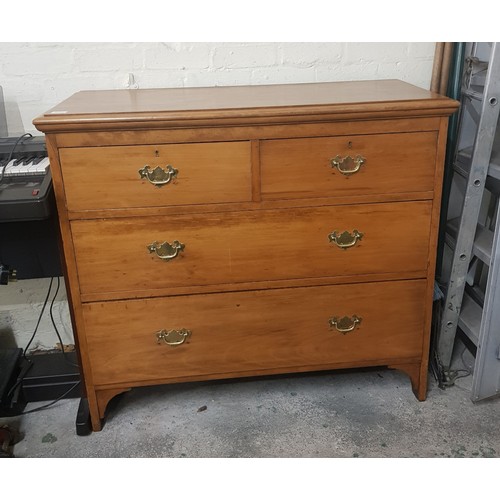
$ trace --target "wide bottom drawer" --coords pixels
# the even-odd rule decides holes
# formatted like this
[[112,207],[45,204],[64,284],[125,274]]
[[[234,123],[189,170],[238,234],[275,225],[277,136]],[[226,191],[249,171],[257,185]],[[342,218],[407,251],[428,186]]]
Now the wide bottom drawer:
[[87,345],[94,386],[146,382],[158,380],[227,376],[231,373],[249,375],[267,370],[281,371],[312,370],[337,364],[368,365],[383,361],[416,358],[421,356],[426,280],[404,281],[227,293],[83,304],[83,310]]

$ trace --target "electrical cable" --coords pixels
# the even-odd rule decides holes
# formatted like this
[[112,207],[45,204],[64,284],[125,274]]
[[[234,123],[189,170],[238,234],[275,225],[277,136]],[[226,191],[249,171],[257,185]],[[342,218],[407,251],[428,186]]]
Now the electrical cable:
[[[462,370],[458,369],[460,370],[455,370],[453,371],[457,374],[453,377],[453,381],[455,381],[458,379],[467,377],[471,375],[471,372],[468,370]],[[464,374],[463,375],[459,375],[460,372],[464,372]]]
[[49,403],[36,408],[21,412],[16,415],[24,415],[42,410],[48,408],[62,399],[77,387],[80,383],[80,381],[78,381],[69,389],[63,394],[55,400]]
[[26,133],[18,137],[11,150],[8,158],[0,173],[0,184],[3,180],[5,171],[7,166],[11,160],[16,148],[18,144],[23,138],[28,137],[33,137],[31,133]]
[[61,277],[57,276],[57,287],[49,308],[49,312],[51,320],[53,326],[59,341],[64,359],[66,363],[74,367],[79,368],[79,365],[70,361],[67,357],[63,342],[58,329],[54,320],[53,313],[53,306],[56,298],[59,291],[60,285],[60,278]]
[[455,369],[447,371],[447,380],[443,382],[444,387],[449,387],[453,386],[458,379],[467,377],[472,375],[472,370],[467,364],[464,359],[464,355],[467,349],[465,345],[460,356],[461,360],[463,364],[466,368],[462,369]]
[[[23,352],[23,356],[28,365],[27,367],[12,388],[7,392],[9,397],[23,381],[26,375],[33,365],[33,363],[26,355],[28,349],[35,337],[49,299],[53,284],[54,277],[51,277],[47,293],[33,333]],[[58,275],[57,280],[57,285],[55,293],[51,301],[49,308],[50,317],[60,343],[65,361],[73,366],[79,367],[79,365],[70,362],[66,357],[62,340],[53,317],[53,305],[57,296],[60,286],[60,278]],[[36,412],[48,408],[62,399],[77,387],[81,382],[80,380],[74,384],[63,394],[53,401],[49,403],[36,408],[18,413],[17,415],[23,415]]]
[[33,366],[32,362],[26,355],[28,349],[34,339],[36,334],[48,301],[52,287],[53,282],[53,278],[52,276],[49,286],[43,305],[41,310],[33,333],[27,345],[23,351],[23,357],[26,363],[27,363],[27,367],[22,370],[20,375],[16,383],[12,386],[8,392],[7,396],[10,397],[17,388],[23,381],[26,375]]
[[51,277],[48,290],[39,316],[38,319],[36,326],[32,335],[28,343],[23,352],[23,356],[28,363],[29,361],[26,356],[26,353],[29,347],[33,341],[38,330],[39,325],[46,307],[49,298],[53,283],[53,277]]

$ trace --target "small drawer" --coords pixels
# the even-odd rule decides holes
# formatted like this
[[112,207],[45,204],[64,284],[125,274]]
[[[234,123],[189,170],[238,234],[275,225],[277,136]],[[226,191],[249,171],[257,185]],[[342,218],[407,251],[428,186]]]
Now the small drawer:
[[78,220],[71,223],[81,294],[120,293],[121,297],[133,297],[137,290],[159,290],[170,291],[183,287],[283,280],[420,271],[424,277],[427,269],[431,201],[369,204],[205,214],[177,215],[162,218],[150,217],[122,218],[102,220]]
[[187,377],[202,378],[233,374],[240,376],[267,371],[280,372],[334,368],[335,364],[374,365],[421,356],[424,324],[425,280],[404,281],[214,294],[85,304],[83,310],[86,340],[94,385],[178,380]]
[[370,195],[385,195],[397,193],[428,192],[431,198],[434,187],[434,177],[437,141],[437,132],[420,132],[416,133],[382,134],[353,136],[268,140],[262,141],[260,146],[261,168],[262,200],[295,198],[340,197]]
[[67,208],[71,211],[102,209],[150,207],[213,203],[243,202],[252,200],[250,142],[238,142],[200,143],[163,145],[60,148],[60,160],[65,189]]

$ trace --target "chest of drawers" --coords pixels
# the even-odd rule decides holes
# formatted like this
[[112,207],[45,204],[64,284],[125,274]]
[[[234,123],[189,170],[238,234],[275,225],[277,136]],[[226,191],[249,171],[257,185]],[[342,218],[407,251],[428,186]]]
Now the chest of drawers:
[[182,89],[79,92],[33,122],[46,136],[61,228],[67,289],[93,429],[100,430],[109,399],[125,390],[142,385],[370,366],[388,366],[406,371],[419,400],[426,397],[429,342],[437,230],[448,115],[458,107],[454,101],[398,81],[386,81]]

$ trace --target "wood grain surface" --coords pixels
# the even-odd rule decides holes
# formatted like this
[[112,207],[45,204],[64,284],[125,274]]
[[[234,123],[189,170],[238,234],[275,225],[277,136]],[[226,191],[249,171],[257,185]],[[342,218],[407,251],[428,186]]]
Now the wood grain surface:
[[[359,196],[365,195],[432,191],[433,185],[434,158],[436,153],[437,134],[432,132],[415,133],[357,135],[338,137],[306,138],[261,141],[260,152],[261,156],[262,200],[274,199],[330,197]],[[365,161],[357,172],[347,176],[332,167],[331,160],[338,156],[356,158],[359,154]]]
[[[77,221],[71,222],[81,293],[116,292],[128,292],[133,295],[136,289],[163,289],[166,294],[177,287],[223,283],[230,285],[236,283],[303,278],[420,271],[424,277],[427,269],[431,202],[417,202],[280,210],[270,210],[173,216],[159,219],[154,217]],[[172,243],[175,239],[186,246],[173,260],[164,261],[146,247],[154,241]],[[329,241],[329,234],[356,230],[364,234],[352,248],[342,249]]]
[[[251,161],[250,141],[218,143],[136,146],[123,146],[96,148],[64,148],[59,151],[68,210],[87,210],[109,208],[124,208],[147,207],[248,201],[252,200]],[[139,175],[139,170],[146,166],[153,169],[159,166],[164,169],[169,165],[178,171],[177,175],[170,183],[160,187],[155,186]]]
[[[312,371],[316,365],[330,365],[371,361],[376,365],[378,360],[390,358],[399,359],[420,357],[422,345],[425,279],[397,282],[300,288],[177,297],[132,301],[121,301],[85,304],[83,310],[93,376],[95,385],[143,381],[234,372],[248,372],[273,368],[286,371],[293,367],[307,367]],[[184,344],[173,347],[156,341],[156,331],[187,328],[193,333]],[[361,323],[350,333],[342,334],[329,324],[330,317],[361,317]]]
[[379,80],[375,81],[333,82],[302,84],[238,86],[229,87],[83,91],[77,93],[34,120],[35,127],[44,132],[96,129],[116,129],[131,125],[135,128],[148,128],[176,126],[199,126],[210,120],[214,125],[217,120],[221,124],[290,122],[294,119],[314,121],[339,118],[347,119],[366,118],[377,115],[395,118],[413,113],[417,116],[450,113],[457,109],[457,103],[453,100],[397,80]]

